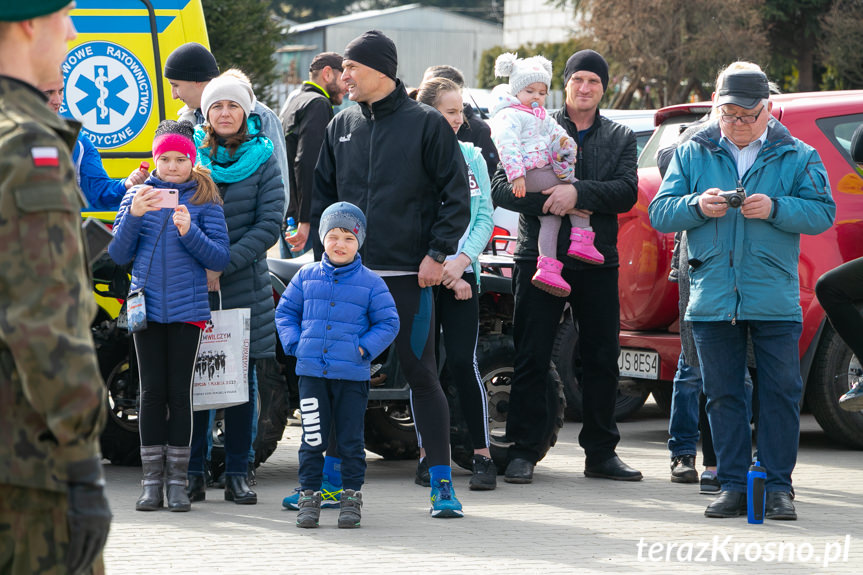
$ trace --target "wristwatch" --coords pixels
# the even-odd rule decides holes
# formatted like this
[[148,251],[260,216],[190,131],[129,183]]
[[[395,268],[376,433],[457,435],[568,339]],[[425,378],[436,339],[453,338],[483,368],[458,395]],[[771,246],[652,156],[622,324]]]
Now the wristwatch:
[[432,249],[428,249],[427,255],[436,262],[442,265],[446,260],[447,255],[443,252]]

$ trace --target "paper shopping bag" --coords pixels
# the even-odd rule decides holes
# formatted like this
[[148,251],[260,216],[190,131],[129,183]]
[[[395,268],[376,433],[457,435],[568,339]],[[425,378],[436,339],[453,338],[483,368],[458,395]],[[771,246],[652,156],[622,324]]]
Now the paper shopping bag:
[[193,407],[195,411],[224,408],[249,402],[248,378],[250,337],[250,308],[244,308],[213,311],[203,331],[194,370],[193,387]]

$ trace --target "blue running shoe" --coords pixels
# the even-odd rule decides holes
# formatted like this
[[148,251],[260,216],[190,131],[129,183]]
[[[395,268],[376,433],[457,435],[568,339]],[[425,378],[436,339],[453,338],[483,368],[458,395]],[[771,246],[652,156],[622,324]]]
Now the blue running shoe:
[[[322,483],[321,490],[321,508],[339,508],[341,495],[343,491],[343,487],[332,485],[325,477]],[[299,499],[302,491],[300,487],[296,487],[292,495],[288,496],[283,499],[282,505],[285,509],[294,510],[299,510]]]
[[443,479],[434,484],[431,489],[431,506],[430,513],[433,518],[459,518],[464,516],[461,504],[456,497],[452,486],[451,481]]
[[852,388],[846,393],[839,398],[839,407],[846,411],[854,412],[863,410],[863,378],[857,378],[857,379]]

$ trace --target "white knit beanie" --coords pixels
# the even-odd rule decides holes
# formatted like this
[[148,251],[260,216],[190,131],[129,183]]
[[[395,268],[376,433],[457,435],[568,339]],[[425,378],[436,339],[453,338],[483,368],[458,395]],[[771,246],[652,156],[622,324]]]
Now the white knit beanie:
[[542,56],[537,56],[521,59],[512,53],[502,53],[495,61],[495,76],[500,77],[508,77],[512,95],[515,96],[522,90],[532,83],[539,82],[544,83],[548,89],[551,85],[552,69],[551,62]]
[[208,121],[208,113],[210,108],[216,101],[227,100],[235,102],[244,110],[246,118],[248,118],[256,101],[252,87],[247,83],[231,75],[224,75],[224,74],[210,81],[204,89],[201,98],[201,108],[204,115],[205,121]]

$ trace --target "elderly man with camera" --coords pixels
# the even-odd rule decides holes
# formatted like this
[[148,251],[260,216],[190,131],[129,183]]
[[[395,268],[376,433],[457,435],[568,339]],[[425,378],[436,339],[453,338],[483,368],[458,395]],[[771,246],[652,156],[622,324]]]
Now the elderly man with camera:
[[799,235],[821,233],[831,226],[836,212],[826,171],[815,149],[792,136],[771,114],[767,76],[759,70],[731,71],[714,97],[719,115],[676,151],[663,183],[648,210],[653,227],[662,232],[688,231],[691,292],[685,319],[691,322],[703,376],[709,422],[714,435],[722,493],[705,510],[706,517],[732,517],[746,514],[746,478],[752,455],[751,430],[746,408],[744,385],[747,333],[751,334],[757,367],[759,408],[756,440],[760,462],[766,469],[766,518],[792,520],[797,518],[791,495],[791,475],[796,463],[799,429],[799,404],[802,392],[798,347],[802,324],[798,277]]

